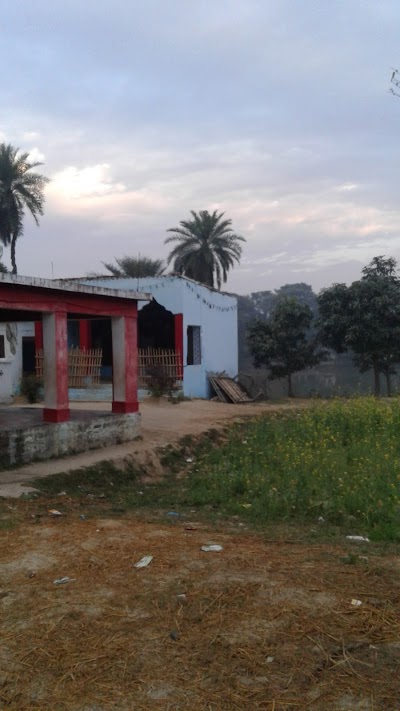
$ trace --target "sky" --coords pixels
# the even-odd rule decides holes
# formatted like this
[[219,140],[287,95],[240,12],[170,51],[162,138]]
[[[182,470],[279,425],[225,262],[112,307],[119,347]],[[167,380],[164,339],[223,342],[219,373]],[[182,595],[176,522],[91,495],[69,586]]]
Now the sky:
[[[399,143],[400,99],[389,93],[391,70],[400,66],[400,5],[398,0],[139,0],[17,0],[3,5],[0,21],[0,139],[30,153],[31,159],[43,161],[41,171],[51,179],[46,191],[45,213],[38,228],[29,215],[16,249],[19,274],[59,278],[104,271],[102,264],[122,255],[167,257],[166,230],[188,218],[191,210],[219,210],[232,220],[233,230],[246,238],[241,264],[231,272],[225,289],[238,293],[280,288],[283,284],[305,281],[317,291],[333,283],[358,280],[362,267],[377,255],[393,256],[400,261]],[[7,249],[2,260],[10,264]]]

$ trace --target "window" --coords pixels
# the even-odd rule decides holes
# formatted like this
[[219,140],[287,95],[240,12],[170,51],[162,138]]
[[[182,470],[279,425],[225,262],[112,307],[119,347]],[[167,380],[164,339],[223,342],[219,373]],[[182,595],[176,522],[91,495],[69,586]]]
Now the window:
[[187,365],[196,365],[201,364],[201,345],[200,326],[187,326]]
[[5,358],[5,339],[4,335],[0,335],[0,358],[3,359]]

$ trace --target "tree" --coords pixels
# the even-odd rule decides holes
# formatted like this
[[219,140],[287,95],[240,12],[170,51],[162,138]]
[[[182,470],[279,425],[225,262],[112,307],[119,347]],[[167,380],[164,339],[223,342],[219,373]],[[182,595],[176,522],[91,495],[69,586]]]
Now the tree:
[[10,144],[0,143],[0,241],[6,246],[10,246],[11,252],[12,273],[17,274],[17,267],[15,255],[17,239],[23,235],[23,221],[26,208],[31,214],[38,226],[40,217],[44,212],[44,189],[48,179],[39,173],[30,171],[43,164],[39,162],[29,162],[29,153],[19,153],[19,149]]
[[225,213],[219,213],[215,210],[212,214],[204,210],[198,213],[191,211],[192,219],[180,222],[180,226],[166,230],[173,235],[166,238],[165,243],[177,242],[177,243],[168,256],[168,263],[173,263],[173,271],[193,279],[212,288],[216,284],[220,290],[222,283],[226,283],[229,270],[234,266],[235,262],[239,263],[242,252],[241,242],[246,242],[245,238],[233,232],[230,219],[223,219]]
[[318,364],[325,356],[325,352],[319,348],[316,338],[310,337],[310,330],[313,319],[312,311],[308,306],[300,303],[294,297],[285,297],[278,302],[270,318],[266,321],[257,320],[248,328],[248,343],[255,367],[266,366],[269,370],[269,379],[287,378],[289,397],[294,397],[292,379],[293,374]]
[[337,284],[321,292],[318,298],[319,306],[319,334],[322,343],[338,352],[352,351],[354,363],[362,373],[372,369],[374,374],[374,391],[376,396],[380,396],[380,373],[385,375],[387,387],[387,394],[391,395],[391,376],[395,371],[395,366],[400,360],[400,281],[396,274],[396,259],[377,256],[362,271],[363,277],[348,287],[343,284]]
[[164,262],[160,259],[154,259],[147,257],[133,257],[125,256],[115,260],[116,264],[107,263],[103,263],[106,268],[113,276],[120,277],[136,278],[161,276],[165,269]]

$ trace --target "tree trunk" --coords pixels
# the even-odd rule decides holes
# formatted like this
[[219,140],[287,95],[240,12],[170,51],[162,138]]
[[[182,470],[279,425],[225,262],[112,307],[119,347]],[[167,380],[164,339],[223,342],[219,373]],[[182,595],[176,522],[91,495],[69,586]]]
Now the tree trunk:
[[374,393],[375,397],[380,397],[380,375],[377,362],[376,364],[375,362],[373,367],[374,373]]
[[12,236],[10,248],[11,255],[12,273],[13,274],[17,274],[17,266],[15,257],[16,247],[17,234],[13,234]]
[[388,368],[385,375],[386,376],[387,396],[390,397],[391,397],[392,393],[391,382],[391,378],[390,369],[388,366]]
[[292,384],[292,375],[290,372],[288,375],[288,396],[289,398],[293,398],[294,396]]

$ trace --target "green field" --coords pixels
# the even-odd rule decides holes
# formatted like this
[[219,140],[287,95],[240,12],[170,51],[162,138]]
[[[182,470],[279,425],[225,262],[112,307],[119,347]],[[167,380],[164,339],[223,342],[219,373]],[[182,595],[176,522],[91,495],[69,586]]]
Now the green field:
[[[190,507],[215,511],[228,516],[239,515],[241,519],[259,526],[276,522],[317,522],[321,516],[327,524],[344,525],[378,540],[400,540],[400,400],[380,401],[371,398],[359,398],[316,404],[304,410],[270,414],[232,427],[221,437],[206,435],[199,441],[188,441],[180,448],[172,450],[165,459],[165,478],[156,484],[143,486],[132,462],[128,462],[122,472],[114,464],[108,463],[68,475],[37,481],[38,486],[49,494],[61,489],[80,495],[102,491],[107,501],[122,512],[134,508],[147,506],[185,511]],[[186,476],[177,478],[174,472],[187,469]]]

